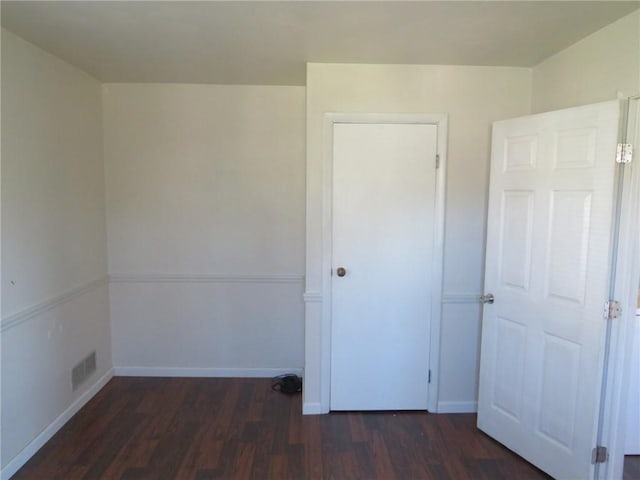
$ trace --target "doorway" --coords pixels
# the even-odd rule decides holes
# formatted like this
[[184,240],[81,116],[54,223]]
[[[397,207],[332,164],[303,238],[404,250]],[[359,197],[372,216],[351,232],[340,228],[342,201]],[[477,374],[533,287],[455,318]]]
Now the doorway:
[[429,330],[431,308],[431,280],[434,232],[435,186],[437,163],[437,126],[431,124],[337,123],[333,126],[333,238],[331,368],[331,410],[427,410]]
[[[446,163],[446,115],[363,114],[327,114],[325,125],[326,159],[324,177],[326,215],[323,233],[324,252],[323,263],[328,274],[323,280],[323,289],[328,301],[323,312],[323,329],[329,332],[327,350],[330,354],[330,368],[323,387],[329,393],[321,410],[421,409],[435,410],[437,396],[436,373],[439,354],[439,325],[441,302],[444,223],[444,186]],[[364,196],[370,181],[375,186]],[[359,148],[364,157],[353,156]]]

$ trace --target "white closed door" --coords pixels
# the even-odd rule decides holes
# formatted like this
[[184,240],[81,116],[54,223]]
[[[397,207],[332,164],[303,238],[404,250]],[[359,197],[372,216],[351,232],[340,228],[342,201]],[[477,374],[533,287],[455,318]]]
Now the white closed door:
[[429,356],[429,319],[431,308],[431,283],[433,249],[437,126],[424,124],[390,124],[336,123],[333,132],[333,169],[332,240],[331,381],[330,405],[332,410],[426,410]]
[[485,305],[482,332],[478,427],[553,477],[560,479],[588,479],[592,474],[592,450],[596,445],[603,366],[606,325],[603,310],[609,294],[617,136],[619,117],[619,102],[609,102],[493,123],[493,131],[486,259],[485,292],[495,295],[495,303]]

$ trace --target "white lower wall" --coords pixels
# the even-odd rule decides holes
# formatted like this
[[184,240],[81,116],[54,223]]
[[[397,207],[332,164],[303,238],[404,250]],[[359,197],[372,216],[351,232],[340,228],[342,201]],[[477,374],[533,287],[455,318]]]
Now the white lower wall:
[[113,276],[111,286],[113,351],[116,374],[126,374],[174,376],[272,376],[286,372],[301,372],[303,364],[303,277],[294,275],[279,276],[175,275]]
[[442,311],[441,332],[441,346],[445,347],[440,350],[439,395],[437,409],[437,413],[456,413],[475,412],[477,408],[478,380],[482,315],[482,307],[478,300],[480,293],[475,294],[445,294]]
[[[42,438],[43,432],[48,431],[50,436],[65,423],[58,423],[54,429],[50,428],[57,418],[91,389],[94,384],[111,371],[111,356],[109,324],[109,304],[107,279],[103,278],[31,307],[4,319],[2,331],[2,479],[13,473],[38,449],[31,445],[41,446],[48,438]],[[97,369],[76,391],[72,391],[71,376],[72,368],[92,351],[96,351]]]

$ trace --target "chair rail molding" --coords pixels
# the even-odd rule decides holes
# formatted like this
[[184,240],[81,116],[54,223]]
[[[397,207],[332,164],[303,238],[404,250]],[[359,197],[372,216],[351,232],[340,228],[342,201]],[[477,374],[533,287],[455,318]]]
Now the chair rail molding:
[[313,291],[309,292],[305,292],[303,296],[304,302],[307,303],[322,303],[323,301],[323,296],[321,292],[317,291]]
[[108,277],[104,276],[97,279],[87,282],[67,291],[21,310],[6,317],[2,318],[0,331],[4,332],[54,308],[81,296],[105,285],[108,283]]
[[300,274],[237,274],[215,273],[206,274],[150,273],[118,273],[109,275],[110,283],[291,283],[295,284],[304,282],[304,275]]

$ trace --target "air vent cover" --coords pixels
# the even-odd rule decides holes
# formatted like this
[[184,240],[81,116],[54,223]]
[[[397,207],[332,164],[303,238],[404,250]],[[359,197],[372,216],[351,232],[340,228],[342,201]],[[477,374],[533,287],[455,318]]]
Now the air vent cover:
[[94,351],[73,367],[72,372],[72,390],[74,391],[92,375],[96,371],[97,367],[96,352]]

